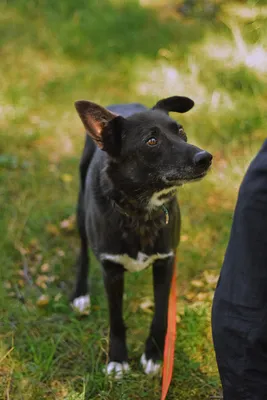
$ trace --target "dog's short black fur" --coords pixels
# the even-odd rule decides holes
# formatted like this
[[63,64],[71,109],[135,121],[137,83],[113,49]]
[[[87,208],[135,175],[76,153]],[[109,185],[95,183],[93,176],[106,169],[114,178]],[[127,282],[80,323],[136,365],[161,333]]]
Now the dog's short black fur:
[[79,304],[79,300],[88,294],[88,244],[102,265],[104,281],[108,299],[110,321],[109,364],[108,372],[123,370],[127,363],[126,331],[122,315],[122,307],[124,276],[125,270],[136,271],[151,265],[153,269],[155,311],[142,362],[147,373],[155,371],[151,365],[162,358],[167,324],[168,299],[175,251],[179,241],[180,229],[180,212],[176,197],[176,189],[182,184],[202,178],[210,167],[212,158],[210,154],[187,142],[186,133],[181,125],[168,116],[170,111],[184,113],[191,109],[194,103],[190,98],[175,96],[159,101],[151,110],[139,104],[119,105],[111,106],[107,109],[89,101],[79,101],[74,104],[88,133],[80,165],[80,189],[78,207],[78,223],[81,240],[81,248],[78,264],[78,277],[73,299],[74,304]]

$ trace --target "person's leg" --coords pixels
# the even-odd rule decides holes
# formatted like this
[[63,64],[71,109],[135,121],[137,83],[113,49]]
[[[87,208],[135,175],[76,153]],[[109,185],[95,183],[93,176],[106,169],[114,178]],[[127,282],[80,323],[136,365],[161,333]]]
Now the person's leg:
[[234,215],[232,228],[229,242],[213,302],[212,319],[212,326],[215,351],[224,394],[224,400],[267,400],[267,394],[267,140],[249,167],[241,186]]

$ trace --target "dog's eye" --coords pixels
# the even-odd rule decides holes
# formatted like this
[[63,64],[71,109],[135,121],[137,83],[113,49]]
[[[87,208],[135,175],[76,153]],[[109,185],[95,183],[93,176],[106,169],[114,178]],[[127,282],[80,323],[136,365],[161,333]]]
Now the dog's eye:
[[150,146],[154,146],[157,145],[158,141],[155,137],[153,137],[149,138],[146,142],[146,144]]
[[180,135],[184,135],[185,133],[184,134],[184,129],[181,127],[180,127],[178,132],[179,132]]

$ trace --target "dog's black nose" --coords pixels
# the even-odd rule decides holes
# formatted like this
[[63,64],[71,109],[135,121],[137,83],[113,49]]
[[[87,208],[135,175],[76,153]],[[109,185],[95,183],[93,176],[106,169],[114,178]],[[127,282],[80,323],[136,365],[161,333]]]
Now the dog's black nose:
[[200,151],[194,155],[193,161],[195,165],[195,166],[200,167],[206,167],[210,166],[212,159],[213,158],[211,154],[206,151]]

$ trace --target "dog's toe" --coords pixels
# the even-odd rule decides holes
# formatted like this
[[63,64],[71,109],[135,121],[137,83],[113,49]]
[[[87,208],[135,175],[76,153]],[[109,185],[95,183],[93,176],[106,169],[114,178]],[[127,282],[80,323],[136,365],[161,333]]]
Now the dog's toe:
[[113,378],[116,379],[121,379],[123,375],[123,373],[128,372],[130,368],[128,363],[126,362],[121,363],[112,361],[108,363],[108,365],[104,368],[104,372],[109,376],[115,377]]
[[90,298],[89,294],[86,295],[78,297],[73,300],[72,305],[73,309],[81,314],[89,314],[90,308]]
[[158,362],[156,362],[151,359],[148,359],[147,361],[145,354],[143,354],[140,361],[143,367],[144,371],[147,375],[156,375],[160,372],[161,368],[161,364]]

